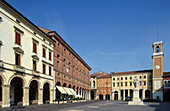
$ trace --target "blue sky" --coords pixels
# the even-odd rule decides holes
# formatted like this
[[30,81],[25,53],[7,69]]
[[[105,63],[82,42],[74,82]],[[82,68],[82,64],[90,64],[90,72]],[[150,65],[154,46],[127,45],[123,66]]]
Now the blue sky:
[[164,63],[164,71],[170,71],[170,5],[170,0],[5,0],[9,3],[20,12],[35,24],[42,27],[58,32],[65,41],[79,54],[92,69],[91,73],[94,73],[98,71],[103,71],[107,73],[114,72],[130,71],[146,69],[152,69],[152,59],[151,57],[153,52],[152,47],[152,43],[157,40],[157,26],[159,29],[158,35],[159,39],[163,41]]

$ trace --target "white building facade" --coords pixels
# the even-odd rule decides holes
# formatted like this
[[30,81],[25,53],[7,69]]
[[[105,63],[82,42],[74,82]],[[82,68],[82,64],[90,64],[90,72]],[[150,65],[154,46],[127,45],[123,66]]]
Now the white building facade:
[[53,89],[54,85],[53,80],[53,48],[55,42],[30,21],[21,14],[6,2],[4,1],[0,1],[0,103],[2,107],[9,107],[12,105],[20,104],[26,106],[32,104],[42,104],[46,102],[52,103],[53,99]]

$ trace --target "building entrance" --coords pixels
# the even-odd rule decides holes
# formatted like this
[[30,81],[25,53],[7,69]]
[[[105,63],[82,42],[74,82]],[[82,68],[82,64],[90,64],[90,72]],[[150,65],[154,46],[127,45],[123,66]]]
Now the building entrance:
[[45,83],[43,87],[43,103],[45,103],[49,102],[50,98],[50,90],[49,83]]
[[103,95],[101,93],[99,96],[99,100],[103,100]]
[[91,90],[91,100],[94,100],[94,92],[95,91]]
[[105,98],[106,100],[110,100],[110,95],[108,94],[106,94]]
[[118,91],[115,91],[114,94],[114,100],[118,100]]
[[11,100],[14,102],[11,102],[11,106],[12,105],[24,104],[22,103],[23,93],[23,80],[21,78],[17,77],[16,77],[14,78],[13,78],[10,84],[11,85],[10,89],[11,93]]
[[30,104],[38,104],[38,82],[34,80],[33,80],[30,85],[29,94],[29,100]]

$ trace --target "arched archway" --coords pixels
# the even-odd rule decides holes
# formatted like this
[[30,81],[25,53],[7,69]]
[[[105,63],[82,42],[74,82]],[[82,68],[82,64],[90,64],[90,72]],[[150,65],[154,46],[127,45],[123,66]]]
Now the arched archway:
[[99,96],[99,100],[103,100],[103,95],[101,93]]
[[114,94],[114,100],[118,100],[118,91],[115,91]]
[[71,84],[69,84],[68,88],[71,88]]
[[81,86],[79,89],[79,95],[81,95]]
[[150,90],[146,90],[145,93],[145,98],[150,99]]
[[61,86],[61,83],[58,81],[56,84],[56,86]]
[[[61,93],[58,89],[57,87],[56,90],[56,99],[60,99],[61,95]],[[61,84],[59,80],[56,84],[56,86],[61,86]]]
[[108,94],[106,94],[105,97],[106,100],[110,100],[110,95]]
[[95,91],[91,90],[91,100],[94,100],[94,92]]
[[45,103],[49,102],[50,98],[50,84],[47,82],[46,82],[43,87],[43,103]]
[[75,92],[75,86],[74,84],[73,89]]
[[76,93],[78,96],[78,85],[76,89]]
[[11,105],[14,105],[23,104],[22,101],[23,103],[22,97],[23,99],[23,88],[24,84],[23,86],[23,80],[19,77],[15,77],[11,80],[10,87],[11,85],[10,89],[11,101]]
[[30,104],[38,104],[38,88],[39,86],[37,81],[36,80],[32,80],[29,87],[30,87],[29,92],[29,100]]
[[67,84],[65,83],[64,82],[63,87],[67,87]]

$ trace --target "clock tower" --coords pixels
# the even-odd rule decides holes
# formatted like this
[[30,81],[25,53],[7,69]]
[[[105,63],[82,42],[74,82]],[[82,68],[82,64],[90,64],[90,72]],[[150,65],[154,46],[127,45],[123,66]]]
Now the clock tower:
[[161,99],[159,100],[163,101],[163,77],[162,79],[163,73],[163,57],[164,55],[162,50],[163,42],[161,41],[156,41],[158,42],[154,42],[153,45],[153,57],[152,55],[153,63],[153,71],[152,86],[152,93],[153,99]]

